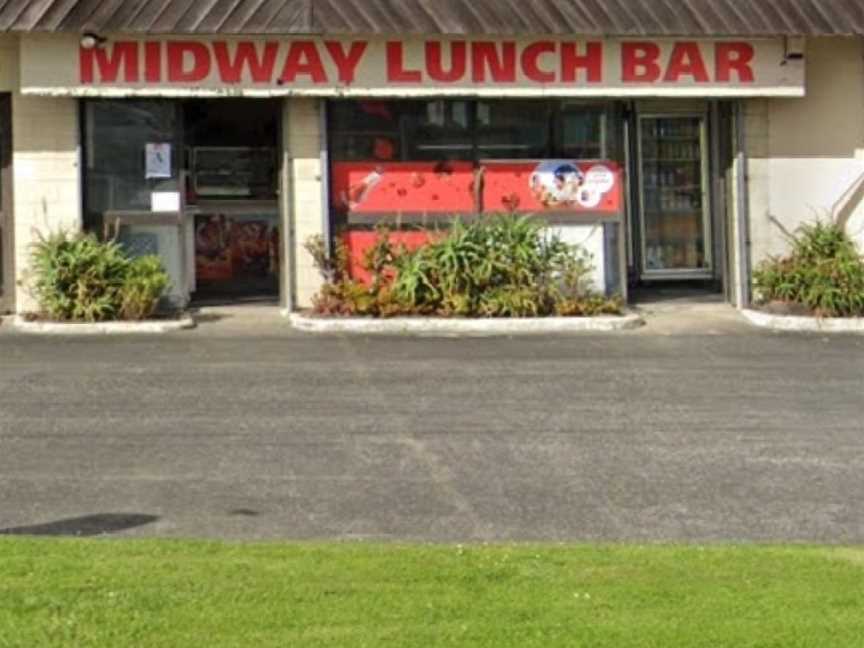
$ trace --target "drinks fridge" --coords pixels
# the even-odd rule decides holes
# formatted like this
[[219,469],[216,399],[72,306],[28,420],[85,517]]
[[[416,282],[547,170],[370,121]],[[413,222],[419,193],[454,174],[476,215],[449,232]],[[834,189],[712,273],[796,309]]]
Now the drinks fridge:
[[642,272],[642,279],[693,279],[708,278],[712,275],[707,178],[706,139],[705,117],[697,115],[642,115],[639,119],[640,221]]

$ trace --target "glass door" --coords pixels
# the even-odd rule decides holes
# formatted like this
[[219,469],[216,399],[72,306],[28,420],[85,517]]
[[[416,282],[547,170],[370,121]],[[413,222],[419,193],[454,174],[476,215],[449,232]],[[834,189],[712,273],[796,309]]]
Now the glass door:
[[706,120],[702,115],[642,115],[639,119],[639,158],[640,188],[641,274],[643,279],[702,279],[711,277],[712,270],[707,173],[706,136]]

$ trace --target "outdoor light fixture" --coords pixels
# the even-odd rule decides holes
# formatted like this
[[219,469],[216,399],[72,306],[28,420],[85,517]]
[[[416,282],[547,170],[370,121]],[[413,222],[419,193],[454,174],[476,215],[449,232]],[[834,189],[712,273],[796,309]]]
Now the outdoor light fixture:
[[784,65],[791,61],[797,61],[804,60],[805,40],[803,37],[784,37],[784,57],[781,64]]
[[107,39],[92,32],[88,32],[83,34],[80,41],[80,44],[83,49],[90,50],[100,47],[105,43]]

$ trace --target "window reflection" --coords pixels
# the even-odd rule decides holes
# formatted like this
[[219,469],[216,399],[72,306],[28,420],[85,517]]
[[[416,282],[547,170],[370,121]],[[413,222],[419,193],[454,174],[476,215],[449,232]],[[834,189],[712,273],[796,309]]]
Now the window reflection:
[[418,105],[417,109],[406,117],[406,134],[409,145],[410,157],[414,160],[473,160],[473,140],[469,112],[470,106],[468,101],[448,101],[440,100]]
[[340,100],[329,103],[329,137],[331,156],[336,161],[414,161],[447,160],[478,161],[484,159],[532,159],[556,157],[603,158],[609,155],[607,144],[607,105],[564,101],[439,99],[429,101],[407,100]]
[[[168,101],[124,101],[95,101],[86,103],[87,205],[89,211],[101,213],[113,210],[149,210],[152,191],[177,191],[179,166],[178,143],[180,133],[177,103]],[[171,179],[147,179],[145,169],[145,148],[148,143],[170,144],[173,149]]]
[[511,159],[548,157],[550,146],[550,106],[546,103],[518,101],[480,101],[477,106],[477,142],[478,154],[480,158]]

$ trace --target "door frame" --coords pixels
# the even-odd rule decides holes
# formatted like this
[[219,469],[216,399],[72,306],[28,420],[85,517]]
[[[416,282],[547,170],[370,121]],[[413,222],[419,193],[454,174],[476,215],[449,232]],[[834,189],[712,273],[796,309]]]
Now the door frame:
[[[714,243],[712,197],[713,193],[710,181],[710,141],[708,137],[708,129],[709,115],[702,111],[661,111],[638,112],[635,116],[635,168],[638,179],[634,213],[638,235],[638,265],[634,268],[637,278],[641,281],[710,280],[715,277]],[[703,245],[706,262],[706,267],[701,269],[648,270],[645,266],[646,256],[646,226],[644,214],[644,200],[643,145],[643,120],[660,118],[688,118],[700,120],[701,185],[702,201]]]
[[0,93],[0,192],[2,196],[0,200],[0,314],[6,310],[13,311],[15,306],[15,285],[13,197],[12,138],[12,94],[8,93]]

